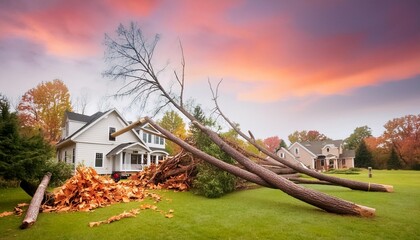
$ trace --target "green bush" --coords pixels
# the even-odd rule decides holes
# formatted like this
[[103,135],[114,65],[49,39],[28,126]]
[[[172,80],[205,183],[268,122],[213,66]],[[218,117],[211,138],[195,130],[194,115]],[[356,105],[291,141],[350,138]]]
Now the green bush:
[[332,169],[326,172],[326,173],[331,174],[360,174],[361,170],[362,169],[356,168],[350,168],[348,169]]
[[[49,185],[54,187],[56,186],[60,186],[68,179],[72,176],[72,173],[73,165],[65,163],[66,162],[59,162],[53,159],[51,159],[46,161],[44,168],[43,173],[50,172],[52,173],[51,179]],[[39,176],[40,179],[44,176]]]
[[232,192],[235,188],[236,181],[236,177],[231,174],[221,170],[207,163],[202,163],[198,165],[198,172],[193,182],[193,190],[195,194],[202,195],[209,198],[217,198],[222,196],[227,193]]
[[19,181],[15,180],[6,180],[2,177],[0,175],[0,188],[15,188],[19,186]]

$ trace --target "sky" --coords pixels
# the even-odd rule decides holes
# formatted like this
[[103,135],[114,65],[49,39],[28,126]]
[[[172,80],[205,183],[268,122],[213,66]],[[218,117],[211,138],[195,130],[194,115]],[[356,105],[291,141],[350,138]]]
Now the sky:
[[410,114],[420,114],[420,1],[416,0],[357,0],[347,1],[335,0],[263,1],[225,0],[205,1],[183,0],[178,1],[128,0],[19,0],[1,0],[0,5],[0,92],[16,104],[25,92],[43,82],[60,79],[68,86],[73,102],[83,95],[90,96],[86,114],[90,114],[108,107],[116,107],[127,120],[134,120],[150,111],[131,106],[126,100],[106,98],[116,92],[121,84],[101,76],[108,66],[104,57],[104,35],[115,36],[115,31],[120,24],[127,25],[134,21],[148,39],[158,34],[160,39],[156,48],[155,65],[165,69],[161,81],[174,81],[173,70],[180,71],[181,53],[179,42],[182,43],[185,59],[186,98],[192,99],[210,113],[213,107],[208,82],[215,84],[222,80],[219,90],[219,105],[230,119],[240,124],[243,131],[251,130],[257,139],[275,136],[286,139],[288,135],[297,130],[316,130],[333,139],[345,139],[358,127],[366,125],[371,128],[374,136],[380,136],[384,130],[383,126],[387,121]]

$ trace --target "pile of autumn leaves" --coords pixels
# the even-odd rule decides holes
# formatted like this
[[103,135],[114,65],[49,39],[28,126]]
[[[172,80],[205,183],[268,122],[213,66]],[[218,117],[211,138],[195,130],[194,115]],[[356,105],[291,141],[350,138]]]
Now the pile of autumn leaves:
[[[62,186],[54,190],[53,196],[54,202],[51,206],[46,204],[42,206],[43,212],[55,212],[78,211],[89,211],[99,207],[107,206],[114,203],[123,202],[129,202],[133,200],[142,200],[152,193],[147,193],[142,185],[137,185],[132,182],[124,182],[116,183],[108,177],[100,176],[93,168],[79,167],[75,175],[71,178]],[[156,198],[156,202],[160,200],[158,196],[151,196]]]
[[[54,190],[52,197],[54,200],[52,204],[45,204],[41,207],[43,212],[57,212],[80,211],[90,211],[99,207],[107,206],[115,203],[135,201],[141,201],[147,198],[152,200],[156,203],[161,201],[161,196],[155,193],[148,192],[148,189],[156,189],[162,187],[152,184],[150,184],[146,178],[127,181],[123,181],[116,183],[108,177],[98,175],[96,171],[92,168],[82,167],[78,167],[75,175],[71,178],[62,186]],[[103,221],[89,223],[89,227],[97,226],[101,224],[114,222],[123,218],[134,217],[142,210],[149,209],[156,211],[168,218],[173,218],[173,209],[166,212],[158,209],[156,205],[142,204],[140,208],[131,210],[109,218]]]
[[[85,167],[78,167],[75,175],[64,183],[61,187],[57,188],[51,193],[46,195],[48,199],[41,207],[43,212],[90,211],[100,207],[108,206],[115,203],[135,201],[142,201],[146,199],[151,199],[155,203],[161,202],[161,196],[147,190],[156,189],[169,189],[179,191],[184,191],[189,189],[188,179],[184,173],[169,177],[159,182],[154,181],[156,176],[160,174],[163,169],[153,165],[143,171],[133,176],[133,178],[127,181],[121,181],[117,183],[107,176],[100,176],[93,168]],[[135,217],[142,210],[150,209],[159,213],[168,218],[172,218],[174,212],[171,208],[168,212],[158,209],[157,205],[149,204],[141,204],[139,208],[113,216],[103,221],[89,223],[90,227],[106,224],[128,217]],[[19,215],[23,213],[22,206],[17,205],[14,212],[5,212],[0,214],[0,218],[11,214]]]

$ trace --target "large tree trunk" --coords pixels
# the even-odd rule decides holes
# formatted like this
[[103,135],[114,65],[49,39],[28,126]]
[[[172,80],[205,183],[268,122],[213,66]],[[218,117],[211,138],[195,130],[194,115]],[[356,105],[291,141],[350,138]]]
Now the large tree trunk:
[[281,158],[258,144],[255,139],[251,138],[246,135],[234,124],[222,113],[216,101],[216,107],[220,114],[231,127],[241,136],[246,140],[253,145],[259,150],[271,158],[276,160],[281,163],[291,168],[300,173],[303,173],[320,180],[329,182],[355,190],[371,191],[386,192],[393,192],[393,186],[373,183],[369,183],[339,178],[323,174],[310,169],[306,168],[299,164],[295,164]]
[[51,173],[48,172],[43,178],[34,195],[29,206],[27,213],[20,227],[21,229],[25,229],[29,227],[35,223],[40,209],[41,204],[44,198],[44,194],[49,182],[51,178]]
[[195,123],[203,129],[201,130],[207,133],[218,146],[243,165],[249,172],[219,160],[186,143],[158,125],[149,118],[145,118],[145,120],[164,135],[170,140],[176,143],[186,150],[200,158],[212,164],[237,176],[261,185],[277,188],[292,196],[326,211],[341,214],[346,214],[363,216],[368,217],[374,216],[375,212],[375,209],[359,205],[313,190],[304,188],[262,167],[241,155],[239,152],[232,151],[233,148],[227,144],[214,139],[217,134],[207,131],[208,129],[195,121]]

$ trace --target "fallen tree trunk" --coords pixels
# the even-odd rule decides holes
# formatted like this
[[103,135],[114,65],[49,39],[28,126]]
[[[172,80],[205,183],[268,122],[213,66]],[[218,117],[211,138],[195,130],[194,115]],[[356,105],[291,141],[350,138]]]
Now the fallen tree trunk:
[[45,191],[49,183],[52,174],[48,172],[43,178],[36,191],[34,195],[28,208],[27,213],[20,227],[21,229],[25,229],[31,226],[35,223],[40,210],[41,204],[44,198]]
[[[248,171],[239,168],[219,160],[186,143],[182,140],[178,138],[168,131],[162,128],[149,118],[146,116],[145,121],[147,122],[170,140],[176,143],[186,150],[200,158],[214,165],[235,175],[255,183],[266,186],[277,188],[292,196],[305,202],[329,212],[340,214],[357,215],[367,217],[371,217],[375,215],[375,209],[360,205],[347,201],[313,190],[304,188],[268,170],[246,158],[238,152],[232,151],[232,149],[227,143],[216,141],[220,148],[225,151],[244,166]],[[217,134],[207,130],[208,129],[195,121],[193,122],[202,128],[199,128],[204,132],[213,140]]]
[[355,190],[371,191],[386,192],[393,192],[393,186],[373,183],[369,183],[339,178],[331,176],[326,175],[304,167],[299,164],[294,164],[286,160],[281,158],[275,154],[269,151],[265,148],[261,146],[256,142],[254,138],[250,138],[245,134],[232,122],[226,117],[220,109],[217,102],[217,98],[218,97],[214,96],[214,101],[218,112],[229,125],[242,137],[254,146],[259,150],[271,158],[291,168],[300,173],[306,174],[317,179],[329,182]]

